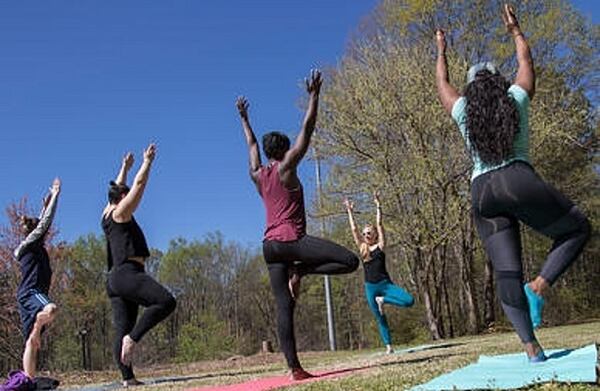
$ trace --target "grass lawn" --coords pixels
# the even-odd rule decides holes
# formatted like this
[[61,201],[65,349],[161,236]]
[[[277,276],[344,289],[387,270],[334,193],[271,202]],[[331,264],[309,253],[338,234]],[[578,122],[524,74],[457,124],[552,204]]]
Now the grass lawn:
[[[328,371],[338,369],[368,367],[368,369],[339,379],[327,380],[286,388],[290,390],[301,391],[403,390],[430,380],[439,375],[464,366],[475,361],[481,353],[487,355],[520,352],[521,347],[516,334],[511,332],[466,337],[436,342],[448,346],[404,354],[385,355],[376,350],[326,352],[307,352],[300,355],[301,362],[308,371]],[[181,390],[200,386],[235,383],[271,375],[280,375],[286,373],[281,354],[268,354],[227,360],[137,369],[138,378],[170,376],[191,376],[190,380],[134,388],[139,391],[150,390]],[[600,321],[589,323],[541,329],[537,333],[539,340],[545,348],[576,348],[593,343],[600,344]],[[118,378],[116,372],[67,373],[60,378],[67,387],[114,380]],[[531,389],[535,390],[600,390],[599,385],[589,385],[545,384]],[[397,350],[406,348],[398,345]]]

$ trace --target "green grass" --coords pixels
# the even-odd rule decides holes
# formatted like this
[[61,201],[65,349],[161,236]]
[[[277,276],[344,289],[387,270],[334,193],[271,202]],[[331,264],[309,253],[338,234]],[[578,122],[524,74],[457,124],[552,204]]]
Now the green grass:
[[[466,337],[436,342],[453,344],[452,346],[399,355],[390,355],[378,354],[382,350],[325,352],[309,352],[301,354],[301,361],[307,370],[314,371],[362,367],[370,367],[367,370],[337,379],[321,381],[287,388],[287,390],[303,391],[404,390],[421,383],[426,382],[439,375],[464,366],[475,361],[482,354],[501,354],[521,351],[521,346],[515,334],[511,332]],[[136,388],[136,390],[179,390],[208,385],[229,384],[271,375],[280,375],[286,372],[281,354],[249,356],[232,361],[218,361],[175,366],[164,366],[139,370],[139,377],[157,377],[167,375],[183,375],[206,376],[203,379]],[[545,348],[576,348],[593,343],[600,344],[600,321],[582,324],[540,329],[537,333],[539,340]],[[530,388],[534,390],[599,390],[598,385],[580,384],[545,384]],[[398,345],[397,350],[405,347]]]

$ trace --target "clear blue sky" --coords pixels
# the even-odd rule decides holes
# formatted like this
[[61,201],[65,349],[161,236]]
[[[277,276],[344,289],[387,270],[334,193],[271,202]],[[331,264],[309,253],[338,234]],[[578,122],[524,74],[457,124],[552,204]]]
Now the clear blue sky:
[[[122,155],[128,150],[135,151],[138,165],[142,149],[150,140],[158,142],[159,152],[146,196],[137,214],[151,246],[166,249],[169,240],[178,236],[194,238],[215,230],[223,231],[227,239],[257,245],[260,241],[264,223],[262,204],[247,176],[247,154],[234,105],[235,96],[242,93],[250,99],[253,124],[258,134],[277,129],[295,136],[303,116],[296,105],[302,93],[299,83],[312,67],[332,65],[341,57],[349,38],[361,20],[377,2],[372,0],[143,1],[139,0],[15,1],[0,0],[0,184],[0,207],[28,194],[35,206],[55,175],[62,177],[64,188],[56,221],[64,241],[91,232],[100,233],[99,218],[106,199],[107,182],[116,175]],[[598,1],[574,1],[575,5],[598,21]],[[314,185],[312,167],[306,162],[301,171],[307,189]],[[7,222],[3,214],[0,223]]]

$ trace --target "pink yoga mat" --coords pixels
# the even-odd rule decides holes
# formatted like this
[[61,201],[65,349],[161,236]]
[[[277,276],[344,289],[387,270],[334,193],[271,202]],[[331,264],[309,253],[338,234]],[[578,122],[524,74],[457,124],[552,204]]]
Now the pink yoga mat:
[[206,386],[198,388],[194,388],[187,391],[258,391],[273,390],[281,387],[304,384],[324,380],[337,378],[363,371],[371,367],[366,367],[350,368],[331,371],[313,373],[315,377],[300,381],[295,381],[291,380],[289,374],[287,375],[268,377],[252,380],[241,383],[218,386]]

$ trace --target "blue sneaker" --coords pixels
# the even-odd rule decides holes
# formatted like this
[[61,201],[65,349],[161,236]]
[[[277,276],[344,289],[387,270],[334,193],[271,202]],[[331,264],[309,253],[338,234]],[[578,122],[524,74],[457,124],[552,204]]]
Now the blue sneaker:
[[542,312],[544,304],[544,298],[535,293],[529,286],[528,283],[524,284],[524,288],[528,303],[533,328],[536,329],[541,325],[542,321]]
[[529,362],[533,364],[540,363],[541,363],[547,360],[547,357],[543,351],[544,350],[540,350],[536,356],[530,357],[529,358]]

